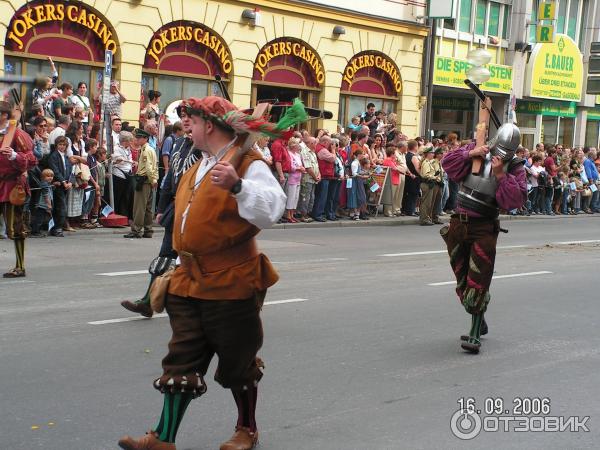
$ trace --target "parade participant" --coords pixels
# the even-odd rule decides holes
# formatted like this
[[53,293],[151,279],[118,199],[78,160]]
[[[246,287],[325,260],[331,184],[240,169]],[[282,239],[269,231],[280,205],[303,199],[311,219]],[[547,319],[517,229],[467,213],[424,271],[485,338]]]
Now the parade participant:
[[[457,214],[452,214],[449,227],[443,227],[441,233],[446,243],[451,265],[457,280],[456,292],[467,313],[471,315],[471,328],[468,336],[461,336],[461,347],[472,353],[478,353],[481,346],[480,335],[488,333],[484,317],[490,298],[489,288],[493,274],[497,240],[500,227],[498,219],[499,209],[509,210],[520,208],[527,199],[527,189],[526,178],[522,160],[514,156],[520,141],[520,133],[518,128],[511,124],[505,124],[498,130],[497,135],[488,145],[478,146],[473,142],[455,151],[449,152],[443,157],[442,164],[447,173],[449,179],[459,183]],[[482,169],[476,173],[471,172],[474,158],[483,158]]]
[[265,134],[273,138],[287,137],[284,130],[307,117],[302,105],[298,100],[275,125],[241,112],[231,103],[220,97],[209,96],[202,99],[188,99],[187,111],[192,117],[192,140],[197,148],[202,149],[203,159],[182,176],[175,201],[174,245],[181,262],[170,278],[166,307],[173,333],[169,346],[169,353],[163,360],[163,374],[153,385],[164,394],[163,411],[156,426],[145,436],[137,440],[127,436],[118,441],[121,448],[128,450],[174,450],[177,430],[190,401],[206,392],[204,377],[214,354],[220,358],[214,380],[232,391],[238,411],[238,419],[233,438],[221,445],[220,450],[241,450],[254,448],[258,440],[255,413],[258,381],[263,377],[256,356],[262,344],[262,326],[259,314],[267,289],[278,280],[278,275],[265,255],[257,251],[255,237],[262,229],[272,225],[282,216],[287,198],[259,151],[246,149],[252,146],[247,133]]
[[[37,160],[33,152],[33,141],[27,133],[17,127],[17,120],[9,120],[12,113],[11,105],[4,101],[0,101],[0,213],[6,225],[6,231],[8,238],[13,239],[15,248],[16,262],[15,267],[4,274],[4,278],[26,277],[25,264],[25,248],[26,230],[23,221],[23,204],[25,200],[25,193],[28,189],[26,172],[37,164]],[[20,191],[20,196],[15,194]]]
[[200,151],[193,149],[193,141],[190,136],[191,130],[191,117],[187,115],[184,102],[177,109],[183,129],[186,135],[175,142],[171,156],[170,167],[161,187],[156,219],[165,229],[163,240],[158,257],[153,260],[149,266],[150,280],[147,290],[143,297],[135,302],[127,300],[120,302],[122,306],[130,311],[138,313],[145,317],[152,317],[153,313],[150,304],[150,288],[156,276],[162,275],[176,260],[177,255],[172,246],[172,237],[174,217],[175,196],[181,176],[200,159]]
[[158,162],[155,150],[150,146],[148,142],[150,135],[147,131],[140,129],[136,129],[133,134],[137,140],[137,145],[141,147],[137,171],[135,175],[135,186],[133,210],[133,221],[131,225],[131,232],[123,236],[126,238],[151,238],[153,234],[153,230],[152,226],[153,222],[152,194],[158,183]]

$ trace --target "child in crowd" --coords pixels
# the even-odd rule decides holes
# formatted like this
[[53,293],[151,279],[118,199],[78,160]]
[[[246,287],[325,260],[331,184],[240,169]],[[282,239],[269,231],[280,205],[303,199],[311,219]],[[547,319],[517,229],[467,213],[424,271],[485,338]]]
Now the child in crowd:
[[41,178],[39,187],[40,191],[39,201],[34,205],[31,218],[31,237],[47,237],[48,226],[49,222],[52,217],[53,199],[53,194],[52,185],[54,177],[54,172],[50,169],[44,169],[41,173]]
[[98,148],[98,142],[94,139],[89,139],[87,142],[87,166],[89,169],[90,177],[86,187],[84,189],[84,197],[82,209],[82,215],[83,219],[82,228],[90,229],[97,227],[98,212],[98,208],[94,208],[99,201],[100,189],[97,181],[98,175],[97,166],[98,164],[96,155]]
[[[363,157],[363,149],[357,149],[353,154],[353,160],[350,166],[351,185],[348,189],[347,202],[347,207],[350,211],[349,216],[350,220],[358,221],[363,217],[365,217],[364,212],[366,209],[366,202],[365,181],[368,176],[368,160]],[[362,168],[366,166],[366,170]]]
[[359,116],[354,116],[353,118],[352,116],[351,122],[348,126],[349,131],[359,131],[361,127],[360,123],[361,119],[361,117]]

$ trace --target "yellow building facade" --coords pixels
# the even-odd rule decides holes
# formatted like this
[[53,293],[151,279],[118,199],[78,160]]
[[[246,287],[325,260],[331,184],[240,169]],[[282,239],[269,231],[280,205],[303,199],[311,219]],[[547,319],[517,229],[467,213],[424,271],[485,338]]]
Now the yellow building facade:
[[299,95],[309,105],[332,111],[333,120],[319,120],[319,126],[334,130],[338,124],[345,128],[352,115],[364,111],[367,101],[374,101],[379,108],[397,113],[400,126],[405,135],[414,136],[419,132],[422,61],[427,29],[415,23],[375,18],[321,6],[281,0],[228,1],[168,0],[119,1],[113,0],[57,1],[41,0],[0,0],[0,67],[6,73],[23,76],[49,72],[45,57],[51,55],[59,68],[59,81],[86,82],[93,96],[101,87],[104,49],[114,50],[113,78],[120,82],[121,91],[128,101],[123,105],[123,119],[137,123],[141,104],[148,89],[160,90],[163,94],[161,106],[166,109],[171,101],[194,95],[200,97],[218,92],[213,81],[215,73],[222,75],[235,104],[245,109],[259,100],[273,97],[284,101]]

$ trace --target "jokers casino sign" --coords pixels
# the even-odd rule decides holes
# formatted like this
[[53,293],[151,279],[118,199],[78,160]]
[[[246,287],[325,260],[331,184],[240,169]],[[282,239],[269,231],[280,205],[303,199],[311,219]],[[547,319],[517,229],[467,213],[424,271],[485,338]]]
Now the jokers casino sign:
[[225,43],[213,32],[198,25],[193,25],[189,23],[181,23],[181,24],[160,30],[155,35],[150,43],[147,53],[155,63],[157,67],[160,65],[161,57],[167,48],[172,44],[180,42],[193,42],[198,45],[203,46],[211,50],[218,58],[221,64],[223,73],[227,75],[232,71],[233,63],[230,53]]
[[78,4],[54,3],[50,4],[42,4],[30,7],[24,10],[14,17],[11,23],[11,27],[7,35],[7,39],[13,41],[21,51],[24,46],[23,39],[30,30],[41,24],[54,21],[64,22],[65,21],[80,25],[92,31],[102,42],[106,50],[111,50],[114,55],[117,51],[117,44],[109,27],[98,15]]
[[374,67],[380,69],[388,75],[398,95],[402,90],[402,80],[394,63],[393,63],[382,55],[372,54],[365,54],[353,58],[348,64],[344,72],[343,80],[346,81],[351,87],[355,76],[358,71],[364,68]]
[[256,61],[254,68],[264,77],[267,66],[272,59],[279,56],[293,56],[302,60],[310,66],[315,76],[316,82],[320,85],[324,82],[325,76],[324,70],[319,57],[315,52],[299,42],[287,41],[279,41],[265,46],[258,55]]

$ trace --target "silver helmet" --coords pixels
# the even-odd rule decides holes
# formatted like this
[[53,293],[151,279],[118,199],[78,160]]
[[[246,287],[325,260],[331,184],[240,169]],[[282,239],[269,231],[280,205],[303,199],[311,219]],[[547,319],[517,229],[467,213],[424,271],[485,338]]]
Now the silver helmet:
[[504,123],[498,130],[494,138],[489,141],[488,145],[490,152],[493,156],[499,156],[505,162],[510,161],[514,156],[516,151],[520,144],[521,136],[519,128],[515,125],[511,123]]

